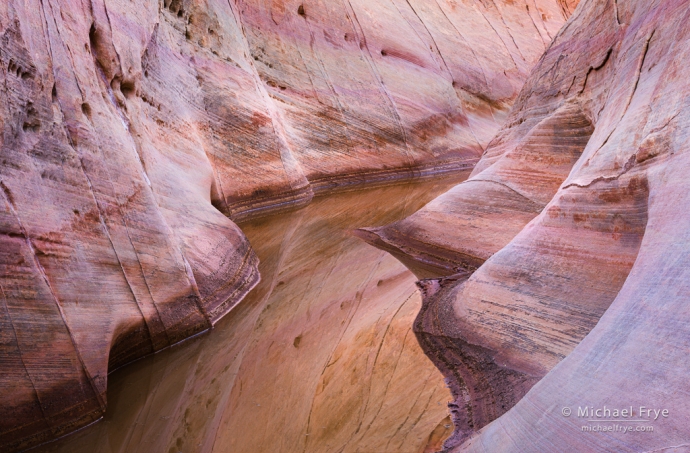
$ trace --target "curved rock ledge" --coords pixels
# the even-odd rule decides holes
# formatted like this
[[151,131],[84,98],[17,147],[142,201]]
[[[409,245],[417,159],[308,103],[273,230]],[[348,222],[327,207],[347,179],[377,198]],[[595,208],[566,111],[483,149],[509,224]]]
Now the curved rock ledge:
[[[384,227],[359,230],[358,234],[371,243],[387,250],[403,260],[421,277],[427,277],[474,271],[505,245],[533,218],[540,212],[556,191],[580,156],[593,130],[591,123],[578,102],[566,102],[528,129],[524,128],[513,149],[508,150],[491,166],[462,183],[436,199],[408,218]],[[504,135],[514,133],[510,126],[500,133]],[[495,151],[490,146],[485,156]],[[494,143],[501,141],[501,135]]]
[[[680,377],[687,367],[688,336],[686,301],[686,240],[684,206],[687,201],[687,178],[680,176],[687,164],[687,113],[687,80],[678,69],[688,59],[690,36],[684,25],[689,13],[686,2],[651,3],[631,0],[607,3],[605,12],[597,11],[596,2],[586,2],[570,26],[574,34],[588,35],[592,27],[605,26],[618,33],[611,52],[611,74],[604,79],[590,78],[586,87],[604,87],[610,96],[603,102],[595,98],[591,102],[600,104],[596,130],[583,155],[556,198],[535,223],[533,236],[543,235],[550,218],[565,200],[572,200],[579,211],[590,207],[594,198],[609,206],[605,223],[609,232],[604,243],[580,240],[579,249],[602,260],[587,270],[565,274],[588,277],[568,282],[565,301],[578,308],[599,304],[598,312],[611,303],[601,318],[590,321],[591,332],[577,345],[577,334],[563,352],[567,354],[514,408],[455,451],[540,451],[547,449],[575,451],[683,451],[688,449],[688,429],[684,421],[690,415],[684,394],[688,386]],[[668,409],[669,417],[650,422],[655,432],[613,432],[601,437],[582,431],[583,418],[561,416],[562,408],[600,407],[605,403],[608,407],[631,406],[640,419],[640,406]],[[563,236],[574,238],[584,222],[604,220],[591,215],[575,218]],[[539,433],[525,429],[539,421]]]
[[[502,131],[498,134],[469,179],[404,221],[371,232],[414,260],[423,261],[429,253],[411,241],[431,243],[449,253],[458,253],[444,268],[451,277],[421,281],[425,301],[414,328],[424,349],[445,375],[456,400],[451,406],[456,430],[444,447],[451,452],[615,451],[620,452],[685,451],[688,447],[686,384],[683,379],[690,347],[685,304],[688,282],[685,263],[687,178],[680,176],[687,164],[687,79],[680,68],[688,58],[690,35],[683,25],[690,13],[685,2],[604,1],[584,0],[530,75]],[[520,149],[530,132],[567,105],[580,106],[563,117],[584,117],[591,123],[590,138],[582,137],[584,148],[564,180],[551,193],[529,176],[551,166],[550,153],[566,139],[542,149],[543,160],[506,161],[506,157]],[[505,182],[529,200],[544,204],[523,226],[508,228],[495,217],[487,222],[463,201],[475,190],[480,197],[484,188],[474,181],[485,175],[511,175]],[[584,430],[587,420],[577,416],[578,407],[610,408],[641,407],[667,409],[672,416],[651,422],[655,433],[612,431],[603,434]],[[475,271],[463,253],[486,259]],[[563,408],[573,409],[572,416],[564,416]],[[477,247],[484,240],[494,246]]]

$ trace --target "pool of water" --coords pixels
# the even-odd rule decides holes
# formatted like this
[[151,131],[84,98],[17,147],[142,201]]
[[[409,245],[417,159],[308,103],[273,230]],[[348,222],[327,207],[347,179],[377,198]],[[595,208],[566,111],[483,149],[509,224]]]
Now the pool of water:
[[419,453],[435,451],[451,430],[446,404],[451,398],[440,374],[422,352],[410,327],[421,303],[413,274],[388,254],[364,243],[350,232],[357,227],[382,225],[406,217],[468,175],[340,193],[317,199],[303,209],[241,224],[259,257],[262,280],[258,287],[210,332],[118,370],[108,377],[108,410],[103,420],[74,434],[30,451],[77,453],[174,453],[178,452],[287,453],[345,452],[374,453]]

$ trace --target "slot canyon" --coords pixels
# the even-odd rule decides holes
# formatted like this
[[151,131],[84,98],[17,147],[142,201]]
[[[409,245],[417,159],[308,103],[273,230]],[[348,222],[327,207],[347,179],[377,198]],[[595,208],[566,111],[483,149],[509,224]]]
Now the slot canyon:
[[682,70],[690,59],[690,2],[680,0],[4,0],[0,12],[0,451],[48,453],[229,453],[690,452],[690,358],[690,312],[682,308],[690,295],[690,218],[683,206],[690,205],[690,148],[690,80]]

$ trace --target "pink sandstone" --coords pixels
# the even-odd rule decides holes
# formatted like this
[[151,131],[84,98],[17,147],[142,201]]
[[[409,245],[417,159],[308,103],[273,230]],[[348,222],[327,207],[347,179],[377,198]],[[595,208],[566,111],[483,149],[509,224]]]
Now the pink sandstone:
[[474,164],[504,120],[529,71],[575,6],[572,0],[388,2],[281,2],[201,0],[128,1],[116,0],[11,0],[0,3],[0,125],[2,129],[0,177],[0,363],[0,446],[10,452],[68,433],[99,418],[105,409],[108,371],[210,328],[248,293],[258,280],[257,259],[244,235],[231,220],[308,203],[314,193],[352,184],[468,168]]
[[[588,0],[582,2],[532,71],[503,128],[492,141],[470,179],[435,200],[409,218],[387,227],[365,230],[359,234],[402,257],[416,272],[447,276],[420,281],[425,303],[415,325],[420,343],[448,379],[455,398],[452,408],[456,430],[445,446],[452,452],[613,451],[617,452],[688,451],[687,356],[688,351],[686,250],[687,158],[687,79],[682,68],[690,50],[686,1]],[[666,409],[669,416],[653,423],[654,432],[582,432],[587,421],[577,415],[578,407],[632,408],[639,419],[641,407]]]

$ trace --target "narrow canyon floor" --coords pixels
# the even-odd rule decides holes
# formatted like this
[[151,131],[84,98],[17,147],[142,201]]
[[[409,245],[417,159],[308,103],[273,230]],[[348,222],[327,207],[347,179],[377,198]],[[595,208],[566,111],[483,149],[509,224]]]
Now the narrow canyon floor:
[[317,199],[304,209],[251,221],[240,225],[260,257],[261,284],[211,331],[111,373],[108,385],[108,410],[103,420],[63,439],[35,448],[30,452],[149,453],[227,452],[240,453],[281,452],[425,453],[438,450],[452,429],[446,404],[451,398],[442,376],[422,352],[411,329],[421,303],[415,276],[392,256],[363,242],[352,234],[354,228],[387,224],[412,214],[426,203],[467,177],[466,172],[455,176],[340,193]]

